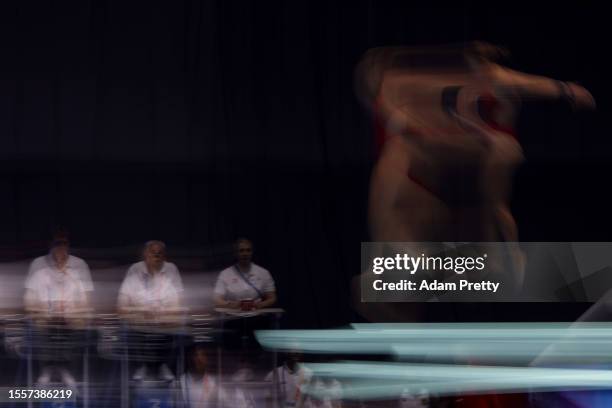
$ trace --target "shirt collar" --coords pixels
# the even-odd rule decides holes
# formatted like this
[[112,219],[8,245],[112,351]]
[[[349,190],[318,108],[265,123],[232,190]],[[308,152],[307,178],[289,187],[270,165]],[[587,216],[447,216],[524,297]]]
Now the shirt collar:
[[[51,254],[47,254],[45,258],[46,263],[49,268],[56,271],[60,271],[59,270],[55,261],[52,257]],[[71,269],[72,267],[72,257],[70,254],[66,262],[66,270]]]
[[252,261],[249,265],[248,269],[244,272],[240,269],[239,265],[237,262],[234,266],[236,271],[241,274],[247,276],[252,274],[253,270],[253,265]]
[[[149,277],[153,276],[149,270],[145,262],[143,260],[142,264],[143,266],[141,269],[141,273],[143,276],[147,276]],[[165,272],[165,270],[166,262],[164,261],[161,267],[157,273],[158,274],[164,274]]]

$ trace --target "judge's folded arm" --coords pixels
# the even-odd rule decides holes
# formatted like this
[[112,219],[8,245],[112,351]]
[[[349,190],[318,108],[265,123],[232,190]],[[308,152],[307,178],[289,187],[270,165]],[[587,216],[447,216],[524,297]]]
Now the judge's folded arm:
[[214,304],[216,308],[238,309],[240,308],[240,302],[238,301],[231,301],[227,300],[225,296],[222,294],[214,294],[213,298]]
[[29,316],[33,323],[37,325],[44,325],[51,317],[49,312],[48,307],[45,303],[41,302],[37,296],[35,291],[30,289],[26,289],[24,299],[24,303],[25,311]]
[[[257,300],[252,304],[255,309],[265,309],[270,307],[274,305],[277,301],[276,291],[270,291],[272,292],[267,292],[262,295],[261,299]],[[241,301],[234,301],[226,300],[225,296],[220,294],[215,294],[213,299],[215,307],[219,308],[230,309],[241,309]]]
[[261,300],[255,302],[254,305],[256,309],[263,309],[268,308],[272,306],[276,303],[277,299],[276,293],[275,291],[271,291],[271,292],[264,293]]
[[188,308],[184,307],[180,301],[164,302],[158,307],[154,308],[147,306],[131,304],[124,295],[120,295],[118,305],[118,312],[121,318],[127,323],[141,327],[156,327],[161,328],[182,327],[187,321]]

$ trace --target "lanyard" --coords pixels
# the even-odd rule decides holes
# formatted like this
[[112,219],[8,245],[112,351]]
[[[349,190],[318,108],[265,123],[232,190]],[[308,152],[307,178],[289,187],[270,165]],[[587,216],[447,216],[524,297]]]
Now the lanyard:
[[253,285],[250,281],[240,270],[238,266],[238,265],[233,266],[235,267],[237,273],[243,280],[248,285],[253,289],[255,290],[257,294],[260,299],[263,299],[263,294],[257,287]]

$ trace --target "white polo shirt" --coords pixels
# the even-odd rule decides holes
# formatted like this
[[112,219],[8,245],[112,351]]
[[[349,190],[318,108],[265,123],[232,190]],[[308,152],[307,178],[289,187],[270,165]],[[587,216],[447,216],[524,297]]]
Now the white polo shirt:
[[227,392],[223,387],[219,385],[214,377],[208,375],[198,378],[189,373],[181,376],[180,381],[183,397],[187,407],[192,408],[216,408],[220,407],[227,408],[231,407],[230,399]]
[[217,279],[214,290],[214,294],[222,297],[228,301],[237,301],[249,299],[260,299],[263,294],[276,291],[274,281],[269,271],[251,262],[249,270],[245,273],[240,272],[237,265],[231,266],[221,271]]
[[343,406],[342,397],[343,392],[341,383],[337,380],[333,379],[327,381],[323,381],[319,379],[314,382],[315,393],[324,395],[322,399],[307,398],[304,404],[304,408],[338,408]]
[[[85,285],[85,289],[89,291],[93,291],[93,285],[89,268],[86,262],[82,259],[69,254],[67,262],[67,269],[77,272],[79,273],[81,282]],[[28,280],[32,275],[32,274],[38,270],[48,268],[56,268],[56,264],[51,255],[48,254],[34,259],[31,263],[28,270]]]
[[144,261],[142,261],[132,265],[128,270],[119,291],[119,296],[128,301],[126,306],[151,308],[152,310],[161,308],[165,306],[179,306],[183,290],[183,286],[178,269],[173,263],[168,262],[164,262],[161,269],[157,272],[153,274],[149,272]]
[[[303,367],[300,367],[292,373],[286,365],[281,366],[276,368],[277,378],[279,385],[281,396],[280,396],[284,401],[284,407],[295,407],[300,398],[302,392],[301,387],[302,387],[310,382],[312,375],[311,371]],[[265,378],[265,381],[273,381],[273,371],[270,371]]]
[[37,258],[30,265],[28,276],[25,283],[25,288],[31,292],[36,300],[42,305],[47,305],[48,312],[67,312],[76,307],[83,306],[87,298],[87,292],[91,292],[93,288],[89,269],[86,263],[82,259],[69,255],[64,272],[60,271],[57,267],[55,262],[50,255]]
[[427,390],[423,389],[416,393],[412,393],[407,390],[403,391],[400,397],[400,401],[399,408],[427,408],[430,406],[429,401],[429,395]]

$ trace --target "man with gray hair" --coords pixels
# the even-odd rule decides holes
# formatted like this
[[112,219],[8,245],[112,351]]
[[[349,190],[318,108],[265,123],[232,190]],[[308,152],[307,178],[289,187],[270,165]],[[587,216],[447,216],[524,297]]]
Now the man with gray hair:
[[[134,264],[129,268],[119,291],[118,302],[118,310],[123,319],[133,326],[141,328],[151,326],[173,326],[180,325],[183,308],[182,296],[183,287],[178,268],[172,263],[166,261],[166,246],[163,242],[154,240],[146,242],[142,254],[143,260]],[[170,381],[174,378],[166,363],[159,366],[159,378]],[[142,365],[135,373],[134,380],[141,380],[145,378],[147,373],[146,366]]]

